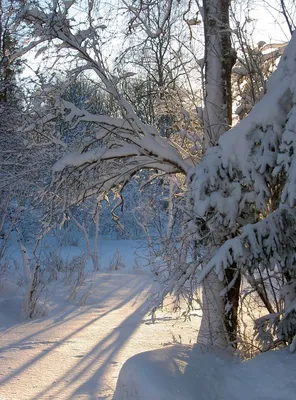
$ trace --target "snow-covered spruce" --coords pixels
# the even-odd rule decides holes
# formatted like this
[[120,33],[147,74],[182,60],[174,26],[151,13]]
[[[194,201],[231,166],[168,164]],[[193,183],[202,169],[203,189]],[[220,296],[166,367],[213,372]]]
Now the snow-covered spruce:
[[[215,238],[230,238],[220,249],[200,276],[200,279],[214,267],[217,274],[223,277],[223,270],[234,262],[251,267],[254,260],[265,262],[272,268],[275,261],[280,262],[283,268],[293,268],[293,254],[292,235],[296,232],[292,223],[295,214],[296,186],[295,168],[296,112],[296,87],[295,83],[296,73],[296,37],[295,33],[281,60],[277,70],[268,82],[268,92],[247,117],[235,127],[222,135],[217,146],[209,149],[202,162],[194,169],[189,177],[190,193],[192,200],[192,210],[199,228],[196,237],[202,243],[205,238],[204,228],[215,233]],[[245,253],[252,258],[249,263],[242,262]]]
[[[276,268],[291,278],[295,277],[296,258],[295,249],[296,229],[295,225],[296,175],[296,159],[295,148],[296,140],[296,33],[284,53],[277,69],[269,81],[267,93],[246,118],[235,127],[221,136],[217,146],[209,148],[203,160],[189,175],[189,195],[191,196],[192,212],[197,228],[194,234],[197,241],[202,248],[208,248],[207,264],[198,275],[199,283],[213,270],[222,282],[225,278],[225,272],[234,266],[244,273],[252,275],[257,268],[272,270]],[[199,266],[198,261],[190,274],[196,273]],[[294,331],[290,326],[289,331],[293,337]],[[287,339],[287,335],[280,335],[283,339]]]

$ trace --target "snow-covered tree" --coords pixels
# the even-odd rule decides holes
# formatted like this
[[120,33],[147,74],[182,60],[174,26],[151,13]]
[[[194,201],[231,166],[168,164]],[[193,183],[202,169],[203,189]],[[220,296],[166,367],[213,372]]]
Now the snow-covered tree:
[[[73,27],[68,15],[69,3],[53,2],[51,10],[44,10],[37,6],[26,6],[20,14],[20,19],[28,24],[37,43],[55,40],[76,57],[80,70],[91,70],[105,86],[105,90],[117,100],[121,110],[122,118],[93,114],[77,107],[72,103],[60,99],[59,107],[68,122],[74,127],[80,122],[92,122],[96,127],[94,140],[85,139],[76,151],[65,155],[54,167],[54,179],[47,197],[59,201],[62,206],[85,198],[99,192],[107,191],[114,187],[124,187],[134,174],[143,169],[151,169],[170,174],[179,173],[187,176],[189,201],[191,214],[187,228],[196,242],[196,258],[170,271],[169,282],[163,293],[179,290],[187,282],[196,278],[198,282],[207,281],[206,297],[215,303],[209,304],[204,315],[201,331],[204,343],[224,346],[234,339],[235,331],[229,332],[230,321],[235,317],[233,311],[232,291],[236,286],[241,273],[252,277],[256,268],[280,268],[285,272],[293,273],[295,229],[292,222],[295,217],[295,139],[295,73],[296,39],[295,35],[286,50],[276,72],[270,80],[266,94],[250,114],[231,130],[219,137],[229,124],[230,112],[225,101],[229,87],[225,80],[225,61],[228,69],[233,62],[233,54],[228,46],[229,38],[219,21],[222,14],[227,20],[225,7],[220,10],[218,2],[206,2],[205,19],[211,28],[216,25],[221,36],[217,36],[209,27],[205,34],[209,41],[205,59],[207,88],[206,99],[207,142],[218,145],[209,148],[200,164],[196,166],[188,152],[169,138],[162,137],[154,127],[144,124],[138,117],[131,106],[121,95],[116,86],[116,79],[110,75],[104,65],[98,42],[99,29],[91,18],[87,31],[80,31]],[[214,57],[218,49],[227,50],[229,59]],[[217,84],[220,80],[222,89],[217,95]],[[219,102],[213,103],[214,94],[219,97]],[[33,42],[28,45],[28,50],[34,46]],[[220,107],[208,107],[212,103]],[[221,123],[221,112],[225,116]],[[214,290],[214,296],[209,295]]]
[[[20,115],[21,109],[20,98],[20,89],[17,85],[17,76],[20,71],[20,60],[10,61],[11,54],[18,48],[18,44],[13,34],[12,23],[15,15],[12,1],[0,1],[0,150],[0,224],[0,235],[6,238],[12,228],[11,222],[15,222],[16,214],[12,212],[10,205],[12,199],[15,195],[13,188],[16,188],[16,175],[20,170],[20,160],[21,156],[19,151],[22,146],[18,141],[17,136],[16,127],[20,122]],[[19,195],[22,190],[20,183],[18,193]]]
[[[217,146],[208,150],[207,154],[192,176],[193,207],[198,227],[197,234],[202,244],[214,232],[216,240],[220,239],[219,248],[200,275],[199,280],[204,279],[213,269],[222,281],[226,270],[234,264],[246,275],[252,276],[257,268],[261,270],[278,268],[292,279],[295,275],[295,250],[294,246],[295,234],[294,222],[295,214],[295,173],[294,169],[295,135],[295,70],[296,38],[295,33],[283,56],[277,70],[270,79],[267,86],[267,93],[246,118],[230,131],[222,135]],[[230,282],[230,288],[236,281]]]
[[[95,140],[88,140],[80,144],[79,152],[68,154],[54,165],[54,170],[56,174],[54,182],[55,190],[65,194],[58,197],[63,203],[80,201],[100,191],[107,191],[116,186],[124,187],[131,177],[140,170],[147,169],[159,170],[165,173],[181,173],[187,175],[195,164],[194,157],[179,145],[168,138],[163,138],[154,127],[145,125],[138,117],[130,105],[119,93],[113,78],[103,65],[101,54],[97,46],[98,29],[90,25],[86,36],[79,31],[71,30],[71,26],[67,19],[67,6],[58,12],[57,4],[53,4],[53,9],[48,13],[35,7],[31,8],[25,8],[21,17],[31,25],[34,34],[41,38],[35,42],[56,39],[61,39],[64,48],[76,51],[76,56],[81,64],[81,70],[89,69],[96,73],[103,83],[107,92],[117,100],[122,112],[124,119],[112,118],[100,115],[94,115],[84,110],[79,109],[71,103],[61,100],[61,112],[65,114],[67,121],[75,126],[81,122],[92,122],[98,125]],[[220,103],[214,110],[212,102],[214,84],[211,73],[207,72],[211,65],[217,45],[221,47],[223,41],[215,39],[206,55],[206,63],[207,95],[208,99],[207,118],[208,123],[206,129],[208,142],[216,140],[222,127],[228,125],[229,113],[226,109],[225,119],[220,117],[218,126],[217,119],[223,109],[222,103],[225,99],[225,89],[221,89]],[[170,286],[164,289],[164,294],[170,291],[173,287],[182,285],[190,275],[187,275],[187,266],[185,262],[176,272],[173,268],[169,278]],[[217,71],[216,79],[224,86],[223,68],[222,63]],[[213,32],[207,36],[210,42],[213,38]],[[224,315],[224,310],[219,309],[219,316]],[[216,9],[208,12],[218,14]],[[218,25],[219,32],[223,32],[222,27]],[[221,317],[218,324],[221,332]],[[89,46],[96,51],[89,51]],[[207,323],[206,330],[210,329]],[[49,18],[51,22],[48,29]],[[28,48],[32,47],[31,43]]]
[[260,42],[254,49],[247,43],[245,38],[241,34],[239,35],[240,49],[238,59],[232,71],[232,86],[235,108],[234,112],[238,117],[239,120],[245,117],[252,109],[257,102],[262,98],[266,91],[266,83],[269,77],[275,70],[280,57],[283,53],[287,43],[279,43],[265,44],[264,42]]

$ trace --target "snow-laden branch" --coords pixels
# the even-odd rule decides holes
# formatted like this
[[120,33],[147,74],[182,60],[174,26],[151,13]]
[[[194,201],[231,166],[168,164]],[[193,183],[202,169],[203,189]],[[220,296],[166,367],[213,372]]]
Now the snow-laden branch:
[[101,148],[84,153],[80,153],[76,152],[67,154],[56,163],[53,167],[53,172],[59,172],[63,171],[67,167],[79,167],[83,165],[110,159],[129,157],[137,155],[138,152],[136,147],[131,145],[126,145],[126,146],[118,148],[113,149]]
[[295,99],[296,91],[295,83],[296,79],[296,35],[295,33],[289,45],[288,45],[277,69],[268,82],[268,92],[249,114],[236,126],[222,135],[217,146],[209,149],[204,159],[193,172],[192,179],[192,191],[195,198],[194,212],[197,217],[208,218],[210,213],[215,214],[223,226],[235,232],[237,220],[246,211],[246,207],[254,206],[256,210],[266,212],[271,193],[270,189],[273,181],[282,170],[289,175],[282,195],[282,202],[287,203],[292,207],[295,203],[296,197],[295,151],[296,137],[296,103]]
[[[110,117],[106,115],[94,115],[85,110],[80,110],[73,104],[62,100],[62,104],[65,114],[68,110],[70,111],[66,116],[66,121],[73,122],[75,127],[79,122],[92,122],[98,124],[99,128],[96,135],[97,139],[103,139],[109,133],[116,135],[117,146],[123,147],[121,151],[114,152],[110,152],[102,159],[113,158],[112,154],[114,154],[114,158],[123,157],[127,157],[139,154],[151,157],[159,162],[171,164],[176,168],[185,173],[189,171],[190,165],[182,158],[180,154],[166,138],[160,137],[156,128],[150,125],[142,124],[145,130],[141,131],[136,131],[130,121],[125,119]],[[127,146],[127,142],[135,144],[135,147]],[[90,156],[93,160],[93,153],[90,153]],[[108,143],[113,145],[112,140]],[[82,156],[88,158],[85,154]],[[144,132],[149,133],[149,136]]]
[[291,239],[296,237],[295,219],[296,189],[296,40],[296,32],[286,49],[276,71],[269,80],[267,93],[248,115],[235,127],[221,136],[217,146],[209,148],[203,160],[193,171],[189,181],[192,200],[193,216],[199,229],[194,234],[201,246],[217,249],[198,277],[199,283],[214,269],[220,280],[225,278],[224,270],[234,265],[243,270],[251,271],[259,266],[271,268],[275,261],[281,264],[283,269],[294,268],[295,251]]
[[[108,130],[115,129],[119,129],[122,131],[126,131],[133,134],[135,137],[135,133],[129,121],[122,118],[111,117],[107,115],[97,114],[93,114],[84,109],[82,110],[77,107],[72,103],[70,101],[62,100],[61,104],[63,111],[65,115],[65,121],[72,123],[72,129],[80,122],[91,122],[96,123],[103,127],[104,125]],[[152,135],[159,135],[156,127],[149,125],[145,125],[145,131],[147,131]]]
[[45,200],[51,204],[51,217],[55,218],[55,213],[59,214],[62,208],[68,204],[79,203],[92,196],[108,192],[115,187],[123,189],[124,187],[138,171],[146,169],[162,171],[167,174],[173,174],[179,172],[176,168],[170,164],[155,161],[150,157],[136,155],[136,156],[114,158],[114,154],[112,154],[112,158],[108,160],[108,151],[117,153],[123,149],[116,148],[105,151],[104,149],[94,151],[95,155],[93,160],[89,158],[88,154],[80,154],[76,157],[69,154],[56,164],[54,168],[57,172],[55,172],[52,182],[48,190]]
[[[104,159],[132,157],[136,155],[141,155],[145,157],[151,157],[151,163],[172,165],[174,170],[176,169],[186,174],[191,167],[182,157],[179,151],[168,141],[160,136],[156,129],[143,123],[136,114],[132,107],[121,95],[115,86],[113,78],[106,69],[102,60],[102,55],[95,44],[99,39],[98,34],[93,26],[82,35],[81,31],[75,32],[71,25],[71,20],[67,16],[68,8],[58,12],[55,7],[53,12],[45,12],[37,7],[25,6],[18,18],[24,21],[32,28],[32,35],[46,42],[55,39],[61,41],[63,45],[75,52],[75,57],[87,68],[95,72],[105,86],[105,90],[115,98],[122,110],[123,118],[113,118],[106,116],[92,114],[84,110],[80,110],[69,102],[64,101],[61,105],[67,120],[74,126],[81,122],[90,122],[99,125],[97,140],[107,137],[110,142],[106,151]],[[95,160],[95,152],[91,151],[89,156],[76,154],[76,162],[73,154],[62,160],[56,167],[56,171],[61,171],[61,166],[77,166],[84,159],[86,163],[102,160],[102,153],[98,154],[97,160]],[[85,41],[86,37],[94,43],[93,51],[89,51]],[[117,151],[109,149],[116,143]]]
[[291,221],[294,221],[296,217],[296,209],[283,206],[272,213],[267,217],[260,221],[254,224],[249,224],[242,228],[242,233],[235,238],[227,240],[219,249],[209,262],[199,274],[197,279],[198,283],[202,282],[205,277],[214,269],[221,281],[224,279],[224,271],[235,263],[244,271],[253,271],[260,262],[262,267],[267,267],[272,269],[277,262],[284,268],[288,264],[292,265],[295,258],[294,242],[296,238],[296,231]]

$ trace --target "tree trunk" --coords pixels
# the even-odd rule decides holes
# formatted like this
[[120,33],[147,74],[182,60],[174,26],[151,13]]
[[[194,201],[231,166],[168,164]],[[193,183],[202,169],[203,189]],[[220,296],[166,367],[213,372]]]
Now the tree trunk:
[[[228,130],[232,122],[231,70],[235,62],[235,53],[231,47],[229,20],[229,0],[203,0],[204,15],[205,53],[205,64],[204,123],[204,150],[216,144],[221,134]],[[207,276],[203,283],[203,315],[198,336],[198,343],[211,346],[226,347],[231,343],[235,343],[236,339],[240,283],[241,279],[239,274],[235,275],[238,270],[234,267],[226,271],[224,282],[220,282],[214,270]],[[212,256],[216,249],[212,242],[208,251]],[[225,288],[232,282],[233,286],[226,292]]]
[[239,300],[241,281],[241,274],[238,270],[236,264],[233,264],[232,268],[227,269],[225,272],[225,280],[224,282],[226,286],[231,285],[227,292],[223,297],[225,308],[225,312],[224,323],[226,328],[228,340],[229,344],[233,347],[237,347],[237,338],[238,316]]
[[197,341],[200,344],[208,346],[214,346],[222,348],[226,348],[229,344],[229,340],[225,322],[225,305],[223,299],[220,294],[224,288],[224,283],[219,281],[215,271],[212,271],[206,278],[203,283],[202,292],[203,313]]
[[236,59],[235,51],[231,48],[231,42],[229,20],[229,10],[230,0],[203,0],[204,20],[205,52],[204,64],[205,66],[205,90],[204,97],[205,101],[204,108],[204,129],[205,133],[204,146],[205,149],[216,144],[221,134],[228,130],[232,122],[232,106],[231,83],[231,72]]

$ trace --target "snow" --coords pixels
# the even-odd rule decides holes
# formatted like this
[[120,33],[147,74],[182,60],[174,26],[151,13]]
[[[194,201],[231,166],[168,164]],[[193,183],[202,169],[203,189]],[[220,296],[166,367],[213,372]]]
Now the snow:
[[101,148],[91,151],[86,152],[88,153],[81,153],[75,152],[67,154],[56,163],[53,167],[53,172],[60,172],[67,167],[70,166],[78,167],[84,164],[89,163],[99,162],[100,160],[116,158],[137,155],[139,151],[136,146],[128,145],[119,148],[113,149]]
[[240,362],[238,358],[232,357],[229,353],[196,345],[197,346],[173,346],[165,349],[141,353],[128,360],[121,370],[119,377],[115,394],[113,400],[120,400],[197,400],[289,400],[295,398],[296,386],[294,373],[296,365],[296,358],[286,350],[268,352],[259,356],[248,362]]
[[[72,288],[60,279],[52,282],[46,287],[39,301],[46,309],[46,316],[27,321],[21,311],[25,288],[17,282],[23,279],[10,269],[0,283],[0,341],[1,345],[0,380],[0,399],[11,400],[50,399],[112,399],[119,372],[125,361],[134,355],[141,352],[166,347],[177,341],[188,344],[196,340],[199,318],[193,316],[191,321],[185,321],[180,317],[182,310],[177,314],[173,313],[168,302],[164,311],[156,313],[156,319],[154,325],[146,313],[149,306],[148,297],[159,290],[150,272],[145,268],[134,270],[133,265],[135,258],[134,249],[135,241],[127,241],[106,240],[101,243],[102,261],[103,267],[107,266],[117,249],[121,251],[123,262],[128,266],[120,271],[88,273],[86,282],[79,289],[75,300],[68,300]],[[61,251],[65,258],[78,254],[79,248],[68,246]],[[15,260],[21,260],[20,247],[12,243],[9,250],[14,252]],[[86,297],[85,306],[79,305],[83,296]],[[46,242],[53,246],[55,241],[49,237]],[[90,285],[89,296],[84,296]],[[28,254],[30,259],[30,248]]]
[[[133,271],[138,264],[143,267],[148,265],[146,250],[147,246],[143,240],[135,240],[129,239],[125,240],[109,239],[106,237],[100,237],[98,241],[98,250],[100,258],[100,265],[102,270],[108,270],[111,261],[117,250],[122,257],[128,271]],[[60,238],[57,236],[48,236],[40,243],[40,252],[44,255],[51,251],[53,251],[65,261],[69,261],[74,257],[80,256],[82,254],[87,254],[86,246],[83,240],[79,243],[79,246],[67,245],[61,247],[59,243]],[[21,265],[22,261],[22,255],[18,241],[18,236],[16,232],[12,232],[6,253],[6,257],[9,258],[11,263]],[[87,270],[92,271],[92,264],[90,259],[87,259]],[[29,260],[32,256],[32,251],[29,245],[26,249],[28,254]]]
[[[210,271],[215,270],[219,278],[223,279],[225,269],[235,262],[242,270],[253,269],[263,260],[267,269],[274,259],[280,260],[283,267],[294,265],[290,254],[294,254],[294,247],[289,245],[289,238],[296,233],[287,219],[294,220],[296,197],[296,141],[295,137],[296,107],[295,103],[296,85],[296,69],[295,65],[296,51],[296,32],[292,38],[283,55],[275,72],[269,80],[267,85],[268,91],[245,118],[237,125],[220,136],[217,146],[209,148],[204,157],[188,178],[188,184],[192,207],[192,216],[196,216],[197,226],[195,237],[200,246],[209,245],[209,238],[213,235],[212,243],[223,243],[207,262],[198,279],[200,283]],[[274,194],[278,178],[284,181],[279,194]],[[274,210],[270,208],[270,204],[276,204],[275,198],[279,195],[278,204]],[[193,271],[197,271],[198,263]],[[209,233],[205,232],[205,225]]]
[[[243,362],[226,352],[208,349],[200,345],[195,345],[200,319],[192,314],[191,321],[180,318],[183,308],[177,314],[172,312],[172,307],[168,299],[163,311],[157,311],[154,325],[147,313],[149,305],[148,298],[161,290],[146,267],[134,270],[135,250],[141,254],[140,242],[129,240],[112,240],[100,239],[101,262],[106,271],[92,273],[89,264],[87,280],[79,289],[75,299],[69,300],[71,288],[60,279],[52,282],[46,287],[39,301],[40,312],[47,315],[27,321],[21,310],[26,286],[18,281],[23,279],[11,267],[0,281],[0,341],[1,345],[0,380],[0,399],[11,400],[48,399],[99,399],[130,400],[135,399],[148,400],[188,400],[192,399],[205,400],[289,400],[295,397],[296,385],[294,374],[296,363],[295,355],[289,353],[295,350],[295,342],[289,349],[263,354],[248,362]],[[107,273],[107,267],[118,249],[127,268]],[[65,260],[80,254],[83,249],[73,246],[65,246],[60,253]],[[16,262],[22,259],[17,237],[12,235],[9,251],[13,253]],[[47,237],[44,246],[57,246],[56,238]],[[31,255],[30,247],[26,245],[29,259]],[[86,304],[81,305],[83,296]]]
[[[27,322],[21,311],[24,298],[24,279],[29,271],[30,253],[21,247],[25,270],[18,283],[16,271],[5,271],[1,284],[0,315],[2,354],[0,377],[0,397],[11,399],[74,398],[111,398],[121,365],[134,354],[166,346],[171,331],[173,342],[183,328],[185,342],[189,343],[196,335],[197,321],[182,322],[168,308],[167,315],[159,314],[156,318],[161,324],[152,325],[144,316],[148,306],[147,297],[160,289],[153,284],[152,276],[146,270],[132,271],[132,264],[124,258],[129,267],[126,271],[92,273],[89,264],[86,271],[78,271],[77,285],[70,287],[64,270],[51,267],[58,275],[65,274],[64,279],[48,283],[37,304],[41,312],[46,312],[47,316]],[[209,261],[199,277],[200,282],[212,269],[223,281],[225,268],[235,263],[251,273],[261,260],[278,259],[284,262],[294,246],[285,239],[295,232],[285,222],[295,220],[296,187],[295,128],[296,115],[295,96],[295,72],[296,32],[276,72],[270,80],[267,94],[241,123],[220,138],[217,146],[209,150],[192,175],[189,190],[192,194],[193,213],[197,218],[206,220],[210,234],[216,227],[218,243],[224,243]],[[240,399],[286,399],[295,397],[295,385],[292,374],[295,369],[295,360],[285,351],[270,353],[243,364],[226,353],[207,351],[202,347],[175,347],[142,354],[128,361],[120,374],[115,399],[134,398],[165,399],[170,398],[236,399],[239,393]],[[25,7],[21,17],[33,24],[32,36],[42,36],[41,40],[31,44],[24,51],[44,40],[60,39],[66,48],[77,50],[77,56],[83,64],[86,60],[125,113],[126,120],[93,115],[64,102],[67,121],[76,124],[84,121],[101,123],[97,137],[104,138],[109,129],[113,137],[107,149],[88,150],[88,139],[81,153],[69,153],[53,167],[56,174],[68,167],[79,167],[104,160],[129,157],[123,164],[120,177],[112,176],[112,164],[102,164],[110,167],[109,175],[100,176],[106,190],[125,181],[150,160],[149,168],[158,166],[165,171],[172,166],[188,175],[191,165],[184,161],[176,149],[141,122],[130,105],[120,95],[103,68],[99,56],[97,61],[85,53],[86,49],[77,47],[85,38],[85,33],[73,34],[63,12],[45,13],[37,9]],[[207,71],[207,105],[213,104],[206,111],[207,129],[212,126],[210,138],[214,144],[224,128],[221,124],[221,110],[226,110],[221,90],[217,93],[217,83],[222,75],[221,57],[214,51],[221,40],[216,28],[207,34],[211,50]],[[271,178],[284,169],[287,175],[280,206],[267,216],[271,190]],[[177,284],[180,288],[196,272],[198,264],[191,264],[184,273],[185,266],[181,266]],[[73,258],[74,250],[61,248],[62,258]],[[207,296],[208,300],[217,300],[220,292],[211,285],[212,290],[218,296]],[[103,258],[108,253],[103,250],[102,264],[110,265],[112,258],[106,262]],[[210,13],[219,17],[218,9],[212,9]],[[200,221],[200,233],[203,233],[204,221]],[[90,181],[88,187],[95,187],[96,182]],[[253,218],[246,211],[255,210]],[[16,254],[16,266],[21,258]],[[293,340],[291,351],[296,348]],[[47,115],[47,123],[53,115]],[[88,273],[86,282],[83,273]],[[31,294],[30,285],[26,293]]]
[[[46,312],[45,316],[28,321],[22,313],[22,305],[25,288],[17,282],[19,277],[10,269],[0,283],[0,341],[1,345],[0,382],[0,399],[10,400],[47,399],[99,399],[130,400],[135,399],[148,400],[188,400],[192,399],[205,400],[289,400],[294,398],[296,387],[294,376],[296,358],[287,350],[265,353],[248,362],[242,362],[229,353],[215,350],[210,351],[195,344],[200,319],[192,314],[191,321],[181,319],[182,308],[178,314],[173,313],[168,299],[163,312],[157,312],[154,325],[146,313],[149,305],[147,298],[160,290],[149,271],[143,267],[136,271],[132,266],[135,260],[134,248],[139,246],[139,242],[126,240],[101,240],[102,265],[106,267],[118,248],[127,267],[119,271],[88,273],[87,281],[81,286],[75,299],[69,300],[70,287],[60,280],[51,282],[46,288],[40,301],[40,309]],[[79,254],[80,248],[68,245],[60,251],[65,259]],[[20,246],[12,240],[9,250],[14,252],[15,260],[21,260]],[[47,245],[56,245],[54,238],[47,238]],[[81,306],[79,301],[85,296],[85,305]],[[90,284],[89,295],[84,296]],[[30,248],[26,247],[30,259]],[[294,350],[295,342],[290,350]]]

